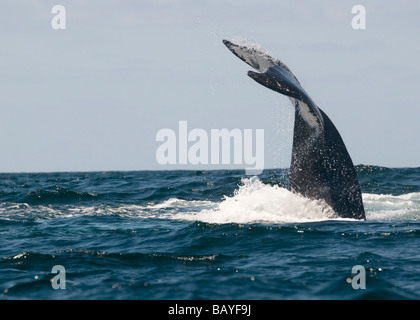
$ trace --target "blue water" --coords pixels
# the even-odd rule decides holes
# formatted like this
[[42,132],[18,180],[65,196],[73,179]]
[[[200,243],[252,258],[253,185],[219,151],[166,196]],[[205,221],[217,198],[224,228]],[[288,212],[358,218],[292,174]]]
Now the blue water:
[[[357,167],[368,221],[357,221],[338,218],[319,203],[302,198],[287,191],[287,170],[267,170],[258,177],[245,176],[243,171],[181,171],[0,174],[0,299],[420,299],[420,168],[403,168],[395,169],[361,165]],[[352,285],[356,278],[351,269],[358,264],[365,269],[365,289],[355,289]],[[52,267],[62,266],[64,272],[53,272]],[[66,285],[61,289],[53,289],[54,284]]]

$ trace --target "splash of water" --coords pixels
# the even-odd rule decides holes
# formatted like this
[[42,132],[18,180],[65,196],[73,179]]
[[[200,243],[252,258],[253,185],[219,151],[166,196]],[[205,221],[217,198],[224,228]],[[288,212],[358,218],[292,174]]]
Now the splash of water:
[[242,185],[237,189],[232,197],[227,197],[213,208],[201,210],[200,212],[174,214],[173,219],[192,220],[197,220],[210,223],[277,223],[300,222],[319,221],[331,219],[335,216],[333,210],[320,201],[310,200],[299,195],[295,194],[284,188],[274,185],[265,184],[256,177],[242,180]]

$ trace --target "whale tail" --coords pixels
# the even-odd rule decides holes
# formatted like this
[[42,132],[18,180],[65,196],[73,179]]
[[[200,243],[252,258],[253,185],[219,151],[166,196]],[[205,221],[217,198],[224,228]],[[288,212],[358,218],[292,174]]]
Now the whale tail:
[[274,58],[267,52],[263,50],[257,45],[239,45],[227,40],[222,41],[232,53],[259,72],[248,71],[248,75],[257,82],[264,86],[281,94],[288,96],[295,107],[300,110],[301,115],[310,122],[312,127],[317,127],[317,131],[320,132],[323,130],[323,118],[318,108],[305,91],[296,77],[286,65],[278,59]]
[[289,189],[312,199],[325,201],[341,217],[360,219],[365,219],[365,213],[362,200],[361,190],[353,163],[341,137],[333,123],[328,117],[312,100],[302,87],[299,81],[287,66],[279,60],[273,57],[256,45],[240,45],[224,39],[223,43],[238,57],[259,72],[249,71],[248,75],[257,82],[264,86],[281,94],[288,96],[295,108],[295,118],[292,157],[289,178]]

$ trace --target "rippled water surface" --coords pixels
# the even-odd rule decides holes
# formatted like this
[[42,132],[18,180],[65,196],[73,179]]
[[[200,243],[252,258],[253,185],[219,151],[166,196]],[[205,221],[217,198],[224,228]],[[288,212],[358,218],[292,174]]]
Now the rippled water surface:
[[[420,168],[395,169],[370,166],[357,166],[368,221],[357,221],[339,218],[316,202],[308,200],[287,191],[287,170],[267,170],[258,177],[247,176],[241,171],[182,171],[0,174],[0,299],[370,299],[420,299],[420,238]],[[366,289],[352,289],[352,270],[358,264],[366,271]],[[53,284],[60,283],[51,268],[58,265],[66,271],[60,275],[66,289],[54,289]]]

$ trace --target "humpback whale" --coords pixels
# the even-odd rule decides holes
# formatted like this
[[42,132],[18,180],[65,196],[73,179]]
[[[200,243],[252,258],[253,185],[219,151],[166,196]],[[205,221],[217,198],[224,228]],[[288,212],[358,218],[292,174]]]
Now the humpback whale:
[[289,190],[310,199],[325,201],[339,217],[366,220],[361,191],[356,171],[350,156],[338,131],[327,115],[319,108],[305,91],[298,80],[288,67],[279,60],[272,57],[266,52],[254,45],[239,45],[227,40],[222,40],[227,48],[239,58],[259,72],[249,71],[248,75],[257,82],[266,87],[288,97],[295,108],[294,128],[292,150],[292,156],[289,174]]

